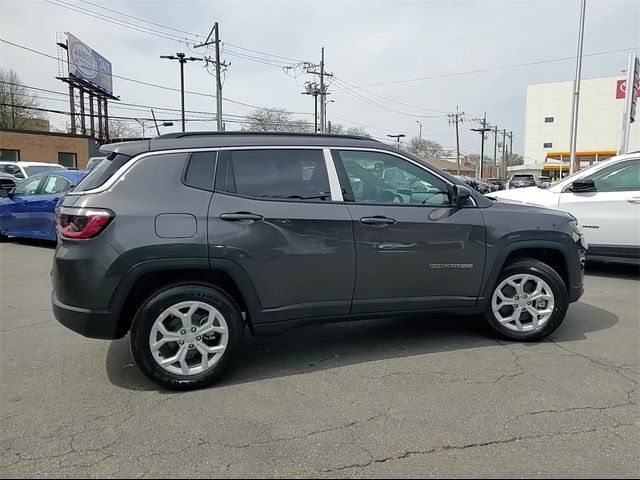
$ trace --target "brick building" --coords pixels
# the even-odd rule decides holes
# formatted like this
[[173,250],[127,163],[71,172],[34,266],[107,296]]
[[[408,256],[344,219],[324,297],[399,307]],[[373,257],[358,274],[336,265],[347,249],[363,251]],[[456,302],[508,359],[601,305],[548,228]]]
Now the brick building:
[[0,129],[0,161],[35,161],[57,163],[69,167],[81,169],[85,168],[89,158],[93,156],[99,156],[98,147],[95,139],[88,136],[31,130]]

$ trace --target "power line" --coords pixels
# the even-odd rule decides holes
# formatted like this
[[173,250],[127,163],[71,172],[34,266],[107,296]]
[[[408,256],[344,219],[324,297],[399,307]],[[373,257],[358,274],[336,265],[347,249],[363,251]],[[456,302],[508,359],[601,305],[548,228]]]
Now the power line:
[[[502,70],[509,69],[518,68],[556,62],[571,60],[575,60],[577,56],[569,56],[571,57],[566,57],[516,64],[497,67],[492,67],[481,69],[445,74],[395,81],[374,83],[359,86],[354,88],[371,87],[415,82],[434,79],[445,78]],[[590,57],[636,50],[640,48],[640,46],[633,47],[592,53],[590,54],[584,54],[583,57]]]
[[[370,95],[378,97],[386,100],[391,102],[417,109],[437,113],[447,114],[450,112],[445,111],[425,108],[406,103],[383,96],[354,85],[344,80],[335,77],[336,79],[341,81],[342,84],[345,84],[353,88],[364,92]],[[342,91],[339,89],[335,91]]]
[[[391,107],[382,105],[374,101],[367,98],[362,95],[349,90],[342,90],[346,93],[368,104],[383,110],[390,112],[412,117],[425,118],[442,118],[447,115],[423,115],[417,114],[401,111]],[[340,84],[342,83],[342,81],[334,78],[334,80]]]
[[162,24],[157,23],[138,17],[128,14],[90,2],[86,0],[77,0],[83,3],[92,5],[99,8],[127,17],[144,22],[149,24],[158,26],[162,28],[198,37],[205,38],[199,35],[189,32],[171,27],[166,26]]
[[181,43],[187,43],[188,38],[183,38],[171,33],[163,32],[139,25],[133,24],[133,23],[103,14],[75,5],[67,3],[62,0],[42,0],[46,3],[85,15],[91,17],[116,25],[152,35]]

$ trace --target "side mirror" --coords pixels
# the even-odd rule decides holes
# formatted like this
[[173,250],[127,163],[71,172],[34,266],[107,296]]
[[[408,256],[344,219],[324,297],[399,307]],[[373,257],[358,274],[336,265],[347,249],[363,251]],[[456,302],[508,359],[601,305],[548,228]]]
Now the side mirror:
[[9,193],[7,189],[3,188],[0,188],[0,198],[7,198],[9,197]]
[[582,179],[584,180],[578,180],[574,181],[571,185],[571,192],[576,193],[597,192],[597,189],[593,180]]
[[471,204],[470,198],[471,196],[471,191],[468,187],[460,185],[453,185],[452,203],[458,207],[463,207]]

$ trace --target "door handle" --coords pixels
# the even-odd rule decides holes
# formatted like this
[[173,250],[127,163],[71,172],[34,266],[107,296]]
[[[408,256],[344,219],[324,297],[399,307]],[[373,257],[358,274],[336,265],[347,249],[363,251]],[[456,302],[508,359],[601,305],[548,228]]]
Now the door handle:
[[640,204],[640,197],[630,197],[625,200],[629,203]]
[[221,220],[234,222],[246,220],[257,221],[263,220],[264,217],[261,215],[255,214],[248,212],[238,212],[234,213],[224,213],[219,216]]
[[360,219],[360,223],[367,225],[382,226],[395,224],[397,220],[382,216],[375,216],[373,217],[364,217]]
[[52,198],[50,201],[50,202],[55,203],[57,203],[58,202],[60,198],[58,197],[54,197],[56,198]]

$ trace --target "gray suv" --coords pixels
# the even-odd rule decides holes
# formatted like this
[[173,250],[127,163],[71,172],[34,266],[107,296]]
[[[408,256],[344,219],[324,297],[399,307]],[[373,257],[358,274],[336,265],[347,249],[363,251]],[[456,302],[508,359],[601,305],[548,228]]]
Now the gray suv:
[[554,331],[564,319],[569,304],[582,295],[585,247],[575,219],[566,213],[536,207],[496,202],[468,188],[458,179],[405,152],[368,138],[332,135],[233,133],[203,133],[164,134],[156,139],[108,145],[109,156],[60,201],[57,211],[58,238],[52,273],[54,314],[63,325],[90,338],[117,339],[129,333],[134,360],[147,377],[172,390],[210,386],[229,366],[241,346],[246,328],[254,335],[272,334],[309,323],[421,313],[427,322],[431,311],[484,314],[492,328],[507,339],[525,341],[539,340]]

